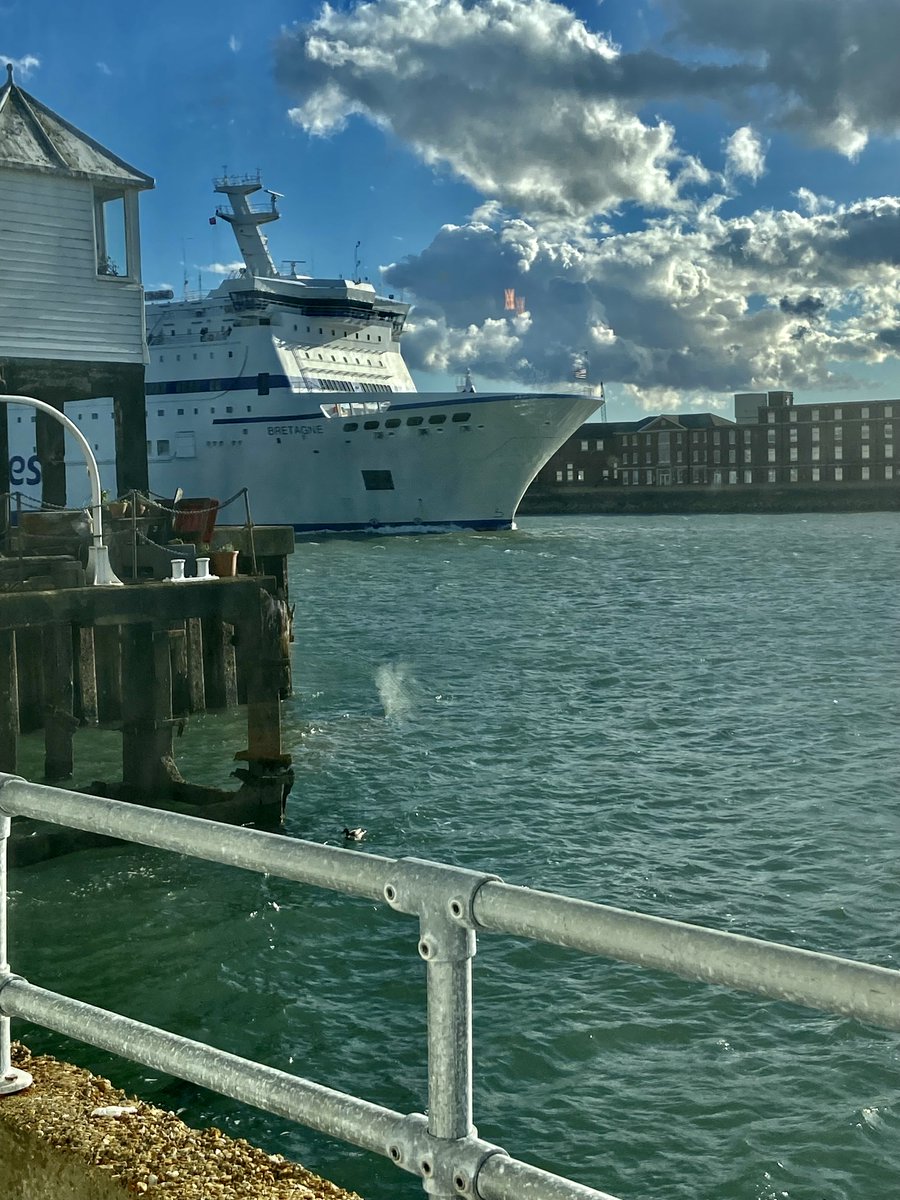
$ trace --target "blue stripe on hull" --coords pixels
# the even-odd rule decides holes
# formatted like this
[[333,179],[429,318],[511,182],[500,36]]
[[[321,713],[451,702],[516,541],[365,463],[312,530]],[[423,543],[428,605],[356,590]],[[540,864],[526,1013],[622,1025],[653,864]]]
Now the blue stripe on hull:
[[493,519],[413,523],[408,522],[386,523],[334,523],[327,526],[294,523],[293,528],[296,534],[358,533],[372,535],[380,535],[400,532],[407,533],[441,533],[455,530],[468,529],[485,531],[510,530],[513,526],[512,519]]

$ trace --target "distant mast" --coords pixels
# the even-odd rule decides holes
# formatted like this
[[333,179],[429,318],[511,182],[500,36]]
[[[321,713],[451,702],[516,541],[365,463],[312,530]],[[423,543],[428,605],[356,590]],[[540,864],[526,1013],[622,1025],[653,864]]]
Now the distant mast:
[[[259,230],[260,225],[280,219],[275,203],[280,194],[264,189],[258,174],[254,177],[249,176],[239,177],[226,175],[214,181],[214,191],[226,195],[230,203],[231,209],[217,206],[216,217],[227,221],[232,227],[248,272],[254,276],[277,278],[278,272],[269,253],[267,239]],[[271,206],[251,206],[247,198],[258,191],[264,191],[271,199]]]

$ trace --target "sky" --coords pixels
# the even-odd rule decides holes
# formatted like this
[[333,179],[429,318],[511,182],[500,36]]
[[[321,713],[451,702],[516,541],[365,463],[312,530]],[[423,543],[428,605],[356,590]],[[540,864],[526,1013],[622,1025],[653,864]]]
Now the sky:
[[[210,289],[237,260],[230,227],[211,224],[213,176],[259,171],[266,186],[284,194],[281,221],[267,229],[275,263],[325,277],[361,275],[413,305],[403,352],[421,388],[452,388],[467,367],[479,388],[566,390],[583,362],[593,385],[604,381],[609,419],[626,420],[661,411],[718,410],[730,416],[733,392],[789,388],[798,403],[900,397],[900,176],[898,172],[900,2],[889,0],[395,0],[324,5],[303,0],[126,5],[119,0],[0,0],[0,61],[14,63],[18,85],[157,182],[141,199],[142,270],[147,288]],[[508,288],[523,311],[506,310]]]

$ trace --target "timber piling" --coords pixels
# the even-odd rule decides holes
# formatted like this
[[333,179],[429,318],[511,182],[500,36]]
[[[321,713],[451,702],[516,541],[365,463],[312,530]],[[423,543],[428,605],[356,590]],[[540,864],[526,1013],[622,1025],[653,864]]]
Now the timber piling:
[[[91,781],[90,790],[113,798],[220,820],[271,828],[280,826],[293,778],[291,759],[282,746],[280,701],[291,693],[290,612],[282,584],[287,574],[283,564],[272,575],[205,580],[201,582],[139,581],[120,587],[52,587],[47,576],[36,576],[0,593],[0,771],[17,773],[19,733],[44,731],[44,781],[59,783],[72,777],[75,767],[78,729],[91,726],[121,731],[121,777]],[[222,749],[235,760],[236,789],[213,788],[183,778],[175,759],[174,735],[194,713],[237,706],[239,696],[247,708],[246,745]],[[14,822],[9,856],[15,864],[31,862],[86,845],[83,836],[33,822]]]

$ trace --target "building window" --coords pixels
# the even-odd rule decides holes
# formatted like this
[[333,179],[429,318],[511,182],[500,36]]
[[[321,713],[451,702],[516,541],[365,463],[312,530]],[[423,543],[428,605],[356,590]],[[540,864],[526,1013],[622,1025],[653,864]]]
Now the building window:
[[892,465],[886,465],[884,469],[884,475],[886,480],[893,479],[894,469]]
[[815,422],[819,420],[819,408],[813,408],[810,412],[810,417],[811,421]]
[[789,451],[790,461],[793,462],[798,462],[798,447],[792,446]]
[[769,483],[776,483],[776,470],[772,469],[768,469],[767,474],[767,479]]
[[871,449],[869,444],[863,444],[861,447],[861,457],[864,459],[870,459],[870,449]]
[[563,471],[557,469],[556,474],[556,482],[560,483],[563,482]]
[[770,448],[768,451],[768,462],[772,463],[776,462],[776,452],[774,448]]
[[136,195],[119,190],[95,189],[94,194],[94,215],[97,273],[100,277],[113,278],[130,278],[133,273],[133,257],[132,242],[135,225]]
[[797,420],[797,411],[792,408],[789,412],[788,416],[789,422],[795,423]]
[[601,452],[604,448],[604,439],[596,439],[596,450]]
[[746,484],[752,484],[752,470],[744,470],[743,475],[743,482]]
[[838,421],[842,419],[842,410],[839,406],[833,409],[833,420]]
[[812,461],[816,462],[820,460],[820,448],[818,445],[814,445],[811,449],[811,455]]
[[792,467],[790,470],[790,482],[796,483],[798,480],[798,468]]
[[776,441],[776,430],[768,430],[767,439],[769,445],[774,445]]
[[818,443],[820,440],[820,431],[818,425],[813,425],[811,428],[811,439],[813,443]]
[[577,473],[577,478],[579,482],[584,482],[585,477],[585,473],[583,469],[579,469]]
[[833,437],[835,442],[841,442],[843,436],[842,425],[836,424],[833,431]]
[[861,467],[861,478],[864,480],[869,480],[870,476],[870,469],[868,465],[866,465]]
[[836,444],[834,448],[834,457],[836,461],[842,460],[843,452],[842,445]]
[[775,411],[769,410],[766,415],[767,423],[771,424],[775,424]]
[[860,416],[862,420],[868,419],[869,415],[869,408],[864,406],[860,411]]
[[883,429],[883,435],[885,440],[888,441],[892,439],[893,433],[893,428],[891,422],[885,422]]
[[884,454],[885,458],[892,458],[894,454],[894,450],[893,443],[889,442],[886,442],[884,448]]
[[869,440],[870,434],[870,428],[868,424],[862,424],[860,428],[860,432],[861,440],[865,441]]
[[744,456],[743,461],[746,463],[750,463],[752,460],[752,452],[750,447],[745,447],[744,452]]
[[812,482],[820,482],[820,467],[812,467]]
[[798,440],[798,428],[794,427],[790,429],[790,441],[795,444]]
[[728,480],[729,484],[737,484],[737,472],[734,470],[730,470],[728,473]]
[[582,440],[580,444],[581,451],[586,452],[589,450],[589,442],[586,440]]
[[731,429],[728,433],[728,443],[732,446],[736,444],[736,431]]
[[836,466],[834,469],[834,475],[835,481],[843,481],[843,468],[840,466]]

